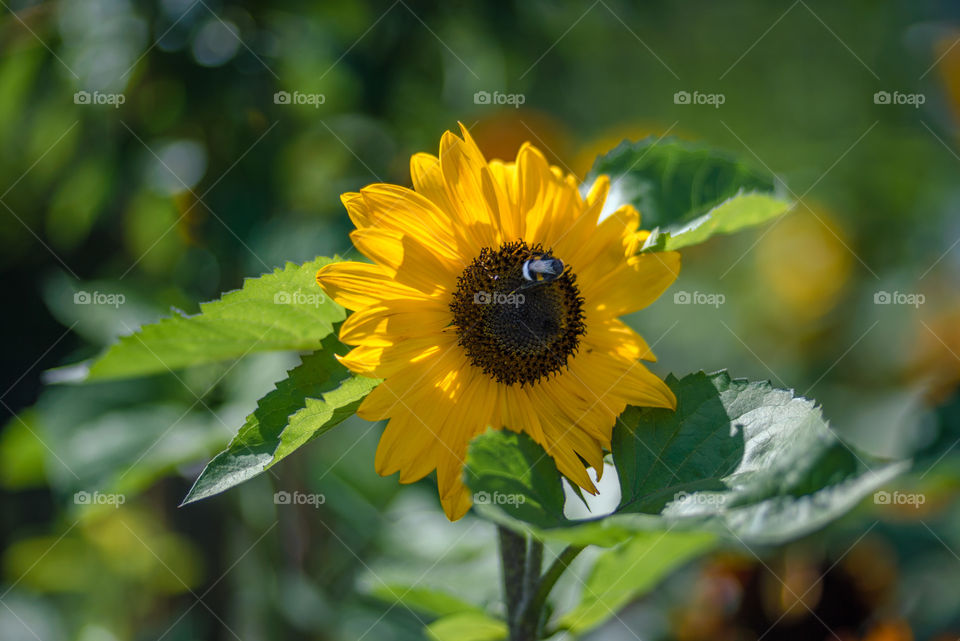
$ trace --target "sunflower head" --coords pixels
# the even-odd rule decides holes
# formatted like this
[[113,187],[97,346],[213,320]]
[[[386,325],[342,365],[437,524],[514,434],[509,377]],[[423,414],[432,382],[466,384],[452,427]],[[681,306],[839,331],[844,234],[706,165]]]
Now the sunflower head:
[[484,248],[479,255],[460,275],[450,305],[459,345],[466,353],[473,365],[498,382],[506,384],[534,384],[544,377],[562,371],[577,348],[584,332],[583,301],[575,282],[576,277],[568,267],[549,280],[535,280],[530,277],[529,264],[534,261],[562,263],[545,252],[540,244],[530,247],[523,239],[505,243],[496,249]]
[[601,473],[615,420],[627,405],[674,408],[676,400],[668,387],[639,361],[655,359],[643,338],[617,318],[650,304],[675,280],[681,263],[676,252],[636,254],[648,232],[640,231],[638,212],[628,204],[601,218],[610,182],[602,175],[583,197],[573,176],[549,165],[537,148],[524,144],[514,162],[487,161],[461,124],[462,139],[449,131],[442,137],[439,155],[417,154],[411,159],[412,189],[379,183],[341,197],[357,229],[350,234],[356,248],[373,262],[335,262],[318,271],[317,281],[333,299],[354,312],[341,326],[340,339],[354,348],[341,361],[355,373],[385,379],[363,402],[357,413],[368,420],[389,420],[377,449],[376,470],[383,475],[399,472],[401,482],[413,482],[436,470],[441,501],[449,519],[459,519],[472,505],[461,472],[470,439],[489,428],[525,432],[542,446],[568,480],[595,494],[586,465]]

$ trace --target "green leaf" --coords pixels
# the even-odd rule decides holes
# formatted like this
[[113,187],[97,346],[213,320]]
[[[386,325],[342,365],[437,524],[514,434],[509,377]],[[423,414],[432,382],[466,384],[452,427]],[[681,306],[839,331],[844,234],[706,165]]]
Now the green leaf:
[[87,380],[116,379],[158,373],[200,364],[242,357],[251,352],[275,350],[315,350],[322,339],[333,331],[334,324],[345,319],[345,311],[325,295],[315,282],[316,271],[334,259],[318,258],[302,265],[289,264],[257,278],[246,279],[242,288],[228,293],[218,300],[202,304],[200,314],[188,316],[178,312],[173,316],[142,327],[132,335],[123,337],[90,365]]
[[478,506],[490,505],[502,510],[508,515],[540,527],[550,527],[567,523],[563,515],[564,495],[560,475],[552,459],[527,435],[504,430],[489,430],[473,439],[469,447],[465,472],[466,482],[473,492],[474,504]]
[[587,179],[588,184],[600,174],[608,174],[611,180],[610,204],[616,206],[626,203],[632,204],[641,213],[644,228],[655,228],[643,249],[650,251],[672,250],[703,242],[716,233],[728,233],[763,223],[786,212],[790,204],[779,196],[775,176],[732,155],[706,146],[670,138],[660,139],[650,137],[637,142],[625,141],[596,161]]
[[945,462],[954,463],[956,458],[960,453],[960,388],[953,395],[936,408],[931,418],[935,428],[935,437],[915,452],[913,458],[916,468],[924,473],[932,468]]
[[39,416],[36,410],[28,409],[10,419],[0,430],[0,486],[7,490],[16,490],[34,487],[43,487],[46,481],[45,464],[47,453],[44,444],[37,435]]
[[456,614],[467,613],[484,614],[481,609],[441,590],[417,586],[410,586],[399,584],[386,584],[380,583],[370,591],[374,596],[388,603],[401,605],[413,610],[435,617],[444,617]]
[[[542,539],[584,545],[614,546],[642,532],[696,530],[713,532],[744,543],[778,544],[807,534],[842,516],[869,494],[910,467],[907,461],[883,462],[852,450],[834,434],[813,402],[765,383],[731,379],[725,371],[709,375],[699,372],[679,380],[670,375],[666,380],[678,399],[677,410],[628,407],[615,426],[611,446],[621,488],[621,503],[613,515],[580,521],[565,520],[556,499],[548,501],[536,497],[552,496],[552,485],[559,476],[552,461],[531,442],[520,462],[509,462],[509,443],[486,443],[485,472],[477,479],[466,476],[473,492],[492,489],[519,492],[538,509],[523,511],[518,506],[491,504],[476,506],[478,514],[499,524]],[[538,460],[535,491],[531,470],[523,477],[523,461]],[[521,481],[508,480],[515,474]]]
[[660,139],[651,136],[638,142],[624,141],[606,154],[597,158],[587,178],[588,184],[600,174],[607,174],[611,180],[611,196],[617,205],[629,202],[641,212],[645,226],[666,226],[690,221],[740,192],[747,191],[771,193],[775,190],[776,179],[773,175],[741,160],[731,154],[716,150],[702,144],[688,142],[672,137]]
[[380,381],[354,375],[335,360],[335,348],[344,351],[334,336],[323,340],[320,350],[302,357],[301,365],[288,372],[288,378],[277,384],[275,389],[258,401],[258,407],[247,419],[227,448],[211,460],[198,478],[183,502],[187,504],[222,492],[261,473],[301,446],[332,428],[354,413],[361,402]]
[[614,431],[611,447],[621,489],[620,511],[639,512],[657,514],[679,493],[701,490],[721,490],[725,488],[722,479],[736,469],[744,453],[743,434],[733,426],[736,417],[729,417],[717,388],[707,376],[701,373],[677,380],[671,376],[666,381],[678,399],[677,410],[652,411],[648,408],[628,407],[622,414]]
[[579,604],[559,620],[559,627],[580,634],[604,622],[625,605],[654,588],[666,575],[691,559],[709,550],[716,543],[716,537],[707,532],[640,532],[618,547],[606,551],[597,558],[583,587]]
[[877,461],[852,450],[835,435],[814,403],[789,391],[774,388],[768,383],[733,379],[724,371],[709,375],[700,372],[678,380],[671,376],[666,380],[678,399],[677,411],[629,407],[615,428],[612,449],[620,480],[622,498],[618,512],[657,514],[673,525],[715,530],[745,542],[778,543],[809,533],[845,513],[869,493],[904,470],[907,464]]
[[643,251],[672,251],[704,242],[715,234],[729,234],[750,227],[760,225],[785,213],[792,206],[787,201],[765,194],[750,193],[736,196],[722,203],[707,213],[684,225],[670,227],[666,230],[654,229],[642,248]]
[[442,618],[427,626],[426,631],[429,638],[435,641],[499,641],[507,637],[508,631],[505,623],[482,613],[461,613]]

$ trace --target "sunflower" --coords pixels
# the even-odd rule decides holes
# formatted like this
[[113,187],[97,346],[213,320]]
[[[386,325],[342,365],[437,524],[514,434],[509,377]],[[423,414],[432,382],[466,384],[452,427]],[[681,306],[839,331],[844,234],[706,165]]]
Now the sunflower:
[[336,301],[353,312],[341,326],[340,340],[354,348],[340,361],[355,374],[384,379],[362,402],[357,415],[372,421],[389,419],[378,445],[374,468],[383,477],[398,472],[400,483],[411,483],[436,470],[441,503],[451,521],[461,518],[472,504],[461,475],[470,439],[490,428],[525,432],[545,450],[565,477],[588,492],[597,493],[585,466],[601,471],[615,421],[627,405],[675,408],[676,398],[665,384],[638,360],[656,360],[645,340],[617,318],[651,304],[677,277],[681,262],[677,252],[636,253],[649,232],[639,230],[640,214],[628,204],[600,218],[611,183],[601,175],[583,198],[574,177],[549,164],[541,152],[528,143],[519,150],[515,162],[487,161],[462,124],[462,138],[448,131],[441,138],[439,157],[420,152],[411,158],[412,189],[376,183],[341,198],[356,228],[350,235],[355,247],[372,261],[330,263],[317,273],[318,284]]

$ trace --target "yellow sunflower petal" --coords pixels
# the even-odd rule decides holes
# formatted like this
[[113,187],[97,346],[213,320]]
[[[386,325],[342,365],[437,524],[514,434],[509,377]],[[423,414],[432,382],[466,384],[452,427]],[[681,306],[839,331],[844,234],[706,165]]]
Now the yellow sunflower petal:
[[415,191],[432,201],[437,208],[444,212],[451,212],[454,208],[448,196],[440,166],[439,158],[431,154],[420,152],[411,157],[410,168],[412,181]]
[[524,238],[526,217],[520,214],[517,178],[517,169],[515,163],[506,163],[496,160],[489,163],[490,174],[498,189],[505,199],[505,203],[500,203],[500,218],[504,239],[513,240]]
[[557,458],[555,451],[565,448],[577,456],[568,458],[568,464],[573,464],[574,477],[563,471],[568,479],[589,491],[596,490],[579,459],[580,457],[600,473],[603,465],[603,454],[601,444],[584,430],[577,422],[566,416],[560,408],[549,402],[545,395],[541,394],[535,390],[530,390],[529,399],[531,405],[543,419],[545,438],[550,444],[551,455]]
[[552,182],[546,158],[536,149],[528,144],[524,144],[517,153],[516,170],[518,212],[525,225],[523,229],[524,239],[531,244],[551,237],[555,222],[553,218],[554,211],[546,206],[549,186]]
[[[412,236],[423,245],[440,256],[452,259],[460,259],[462,255],[457,243],[449,214],[441,210],[429,199],[413,190],[398,186],[386,184],[374,184],[363,188],[360,192],[369,224],[364,227],[375,227],[395,230]],[[362,211],[360,207],[353,205],[356,199],[349,201],[356,211]]]
[[397,342],[389,346],[381,346],[361,345],[354,348],[345,356],[336,358],[346,367],[357,374],[373,378],[385,378],[419,363],[423,362],[436,356],[441,348],[432,337],[416,337]]
[[655,362],[656,358],[651,349],[644,338],[620,320],[616,319],[597,320],[588,319],[589,332],[584,338],[585,348],[602,353],[608,353],[622,358],[626,360],[636,360],[640,359]]
[[545,440],[540,418],[531,406],[526,389],[518,386],[506,386],[503,396],[504,416],[504,426],[515,431],[522,431],[528,433],[536,442],[543,444]]
[[599,224],[594,234],[578,248],[573,249],[573,254],[569,259],[570,263],[575,266],[580,284],[584,291],[589,291],[590,286],[603,278],[624,264],[626,258],[635,254],[638,243],[635,237],[639,222],[639,214],[633,206],[626,205],[618,209]]
[[546,450],[549,446],[551,457],[555,460],[558,470],[571,481],[589,493],[596,494],[597,490],[573,446],[569,443],[571,430],[569,426],[550,423],[545,428],[545,442],[541,444]]
[[611,186],[609,176],[602,174],[595,179],[588,192],[586,199],[587,203],[592,205],[597,203],[603,206],[609,194]]
[[326,265],[318,270],[316,279],[321,288],[338,303],[348,309],[356,310],[375,305],[388,300],[411,299],[433,304],[434,299],[421,291],[400,283],[393,279],[388,271],[383,266],[354,262],[340,262]]
[[600,176],[595,183],[591,192],[593,199],[588,199],[582,209],[573,208],[573,217],[568,216],[564,221],[564,230],[554,244],[556,256],[562,256],[563,260],[578,270],[582,270],[589,264],[591,253],[585,250],[596,248],[601,241],[594,241],[595,235],[607,230],[597,223],[604,204],[600,196],[606,194],[609,182],[606,176]]
[[341,195],[341,201],[347,211],[350,218],[357,229],[372,227],[375,222],[375,218],[367,206],[361,193],[357,192],[348,192]]
[[449,494],[441,499],[441,503],[447,518],[451,521],[456,521],[463,517],[469,510],[472,503],[472,499],[468,488],[463,484],[461,480],[457,480],[455,489]]
[[455,286],[457,278],[464,265],[431,252],[413,237],[393,230],[369,228],[353,231],[350,235],[354,246],[367,257],[392,271],[395,279],[400,283],[411,286],[428,295],[435,296],[452,291]]
[[452,207],[451,213],[458,228],[469,242],[473,255],[477,255],[483,247],[495,247],[500,245],[500,235],[493,213],[490,209],[483,192],[482,181],[482,174],[486,164],[475,145],[469,145],[452,133],[447,131],[442,138],[439,158],[446,192]]
[[[391,416],[391,412],[414,406],[417,398],[430,392],[441,384],[441,379],[449,375],[457,365],[461,365],[464,356],[456,347],[456,337],[442,334],[436,338],[436,345],[427,348],[415,362],[403,372],[403,376],[389,376],[366,397],[357,410],[357,415],[370,421],[382,420]],[[381,350],[380,358],[391,359],[391,348],[354,348],[358,349]]]
[[407,338],[434,336],[440,333],[451,321],[449,310],[441,306],[426,306],[422,301],[408,300],[387,301],[381,305],[366,308],[351,314],[341,326],[340,335],[341,341],[349,345],[364,345],[376,347],[388,347],[394,345]]
[[680,273],[680,254],[676,252],[658,252],[641,254],[627,259],[626,263],[600,280],[590,284],[584,290],[587,313],[599,318],[607,318],[621,316],[644,308],[656,300],[673,282]]
[[427,424],[411,412],[400,412],[390,420],[385,428],[378,445],[375,458],[375,471],[383,477],[399,472],[401,483],[411,483],[419,480],[434,470],[436,466],[436,455],[435,451],[436,437]]
[[568,375],[556,378],[541,386],[539,390],[547,401],[562,415],[567,424],[576,426],[598,442],[603,447],[609,448],[612,430],[617,414],[610,408],[610,404],[601,403],[594,392],[584,383]]
[[597,402],[605,404],[618,415],[623,408],[618,406],[623,400],[634,405],[649,407],[674,407],[676,402],[674,395],[662,380],[653,374],[639,361],[627,361],[604,354],[595,353],[574,358],[569,367],[570,373],[587,386],[595,396]]

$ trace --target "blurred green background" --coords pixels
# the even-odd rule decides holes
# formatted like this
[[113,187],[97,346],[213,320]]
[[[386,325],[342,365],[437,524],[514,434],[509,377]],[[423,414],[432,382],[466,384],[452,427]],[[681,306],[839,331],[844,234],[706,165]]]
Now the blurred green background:
[[[631,320],[656,349],[658,374],[728,367],[735,376],[765,379],[818,399],[836,429],[865,451],[888,456],[914,453],[932,438],[931,409],[951,399],[960,377],[960,138],[960,6],[952,2],[698,1],[569,3],[295,2],[279,4],[206,0],[74,0],[39,2],[6,0],[0,15],[0,260],[5,288],[0,442],[0,638],[91,641],[155,639],[419,639],[426,616],[380,599],[390,584],[444,587],[495,612],[499,607],[493,526],[471,518],[447,524],[428,481],[407,489],[372,472],[379,427],[354,418],[262,477],[213,500],[176,508],[207,459],[224,445],[259,399],[296,361],[295,355],[274,354],[128,382],[90,385],[44,384],[43,370],[92,357],[120,335],[175,308],[185,311],[285,262],[351,251],[339,194],[375,181],[409,184],[408,158],[415,151],[436,151],[441,133],[464,121],[489,157],[509,158],[529,139],[560,166],[583,177],[596,156],[626,137],[673,135],[725,148],[779,174],[798,203],[792,215],[758,231],[714,241],[684,254],[684,272],[670,293]],[[922,507],[867,504],[829,530],[782,549],[726,552],[694,564],[589,636],[593,639],[955,639],[960,633],[960,508],[953,450],[934,467],[929,459],[895,489],[924,493]],[[323,493],[323,505],[277,506],[270,496],[279,490]],[[75,498],[82,491],[122,495],[122,505],[90,506]],[[720,305],[682,305],[675,292],[721,294]],[[702,94],[721,94],[722,105],[694,104]]]

